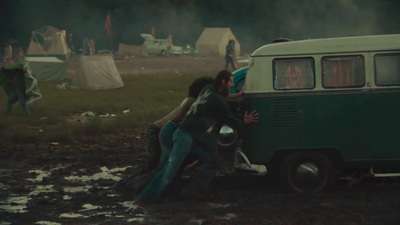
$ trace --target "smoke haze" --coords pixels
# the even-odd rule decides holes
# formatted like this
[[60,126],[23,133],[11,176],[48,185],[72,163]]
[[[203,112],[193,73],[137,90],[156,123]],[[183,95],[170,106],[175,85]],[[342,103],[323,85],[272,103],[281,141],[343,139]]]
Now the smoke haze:
[[[139,33],[151,33],[151,27],[155,28],[157,38],[166,38],[169,33],[173,34],[174,45],[194,44],[205,27],[230,27],[240,43],[243,52],[250,53],[259,47],[270,42],[278,37],[285,37],[297,40],[301,39],[400,33],[400,25],[399,3],[395,0],[339,0],[331,1],[309,0],[251,0],[247,1],[231,0],[123,0],[65,0],[61,1],[47,0],[3,0],[0,4],[0,17],[4,25],[0,37],[1,44],[10,39],[20,42],[23,48],[27,48],[31,35],[31,31],[47,25],[63,29],[74,34],[76,43],[79,47],[83,37],[87,36],[96,39],[96,49],[111,48],[111,43],[115,50],[119,43],[135,44],[139,45],[144,42]],[[112,31],[112,40],[106,38],[104,26],[106,14],[109,10],[111,15]]]

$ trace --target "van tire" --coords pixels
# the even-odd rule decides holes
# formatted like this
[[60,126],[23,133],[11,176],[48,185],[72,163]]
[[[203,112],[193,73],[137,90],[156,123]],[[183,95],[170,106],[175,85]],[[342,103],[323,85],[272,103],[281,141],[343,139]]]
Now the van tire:
[[284,160],[282,164],[281,172],[280,177],[280,182],[288,191],[302,193],[315,193],[329,188],[333,183],[335,174],[334,172],[334,168],[331,161],[325,155],[318,152],[308,151],[301,151],[288,155]]
[[165,50],[161,50],[160,55],[162,56],[166,56],[167,52]]

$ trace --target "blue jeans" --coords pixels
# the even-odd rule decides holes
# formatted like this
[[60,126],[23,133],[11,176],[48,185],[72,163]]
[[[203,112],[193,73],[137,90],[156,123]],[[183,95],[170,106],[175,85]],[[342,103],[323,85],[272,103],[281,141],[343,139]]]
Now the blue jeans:
[[175,122],[169,121],[161,128],[159,135],[159,140],[161,147],[161,155],[158,167],[161,168],[166,165],[167,162],[170,154],[172,150],[174,144],[173,137],[174,132],[177,130],[178,126]]
[[6,113],[8,115],[10,114],[13,103],[14,104],[19,100],[24,113],[27,116],[31,115],[30,114],[29,110],[26,103],[24,93],[18,91],[10,94],[8,99]]
[[[187,155],[188,155],[192,148],[193,143],[193,139],[190,135],[183,131],[178,128],[173,135],[173,147],[167,161],[161,171],[157,173],[153,179],[149,184],[138,197],[138,200],[144,201],[151,202],[158,200],[163,192],[171,182],[178,172]],[[199,157],[210,163],[205,163],[201,169],[201,171],[206,170],[209,164],[215,161],[215,155],[214,155],[205,149],[197,145],[192,151]]]

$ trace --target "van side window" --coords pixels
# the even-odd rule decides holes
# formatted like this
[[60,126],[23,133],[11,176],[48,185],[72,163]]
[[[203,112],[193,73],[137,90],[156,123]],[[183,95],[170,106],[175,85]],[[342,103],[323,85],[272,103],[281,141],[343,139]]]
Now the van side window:
[[322,66],[322,81],[323,87],[328,88],[337,88],[356,87],[360,87],[364,86],[365,80],[364,58],[360,55],[355,56],[335,56],[323,57],[321,62]]
[[277,59],[273,60],[273,71],[274,69],[273,77],[274,89],[279,90],[302,89],[311,89],[315,87],[314,58],[297,58],[295,59]]
[[375,56],[375,79],[376,85],[381,86],[396,85],[400,85],[400,54],[379,54]]

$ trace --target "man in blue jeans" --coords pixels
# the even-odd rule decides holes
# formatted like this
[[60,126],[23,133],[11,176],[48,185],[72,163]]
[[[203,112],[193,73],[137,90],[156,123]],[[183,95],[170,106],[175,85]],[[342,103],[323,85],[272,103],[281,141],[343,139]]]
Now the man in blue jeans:
[[196,79],[190,86],[188,92],[188,96],[183,100],[181,104],[161,119],[152,123],[146,132],[147,147],[146,150],[146,163],[145,167],[141,168],[139,172],[127,178],[125,178],[114,186],[118,189],[125,187],[135,191],[139,190],[149,183],[155,174],[166,164],[173,145],[173,135],[179,123],[190,108],[194,101],[195,102],[201,91],[207,84],[212,84],[215,79],[208,77],[202,77]]
[[187,155],[191,152],[206,162],[202,167],[198,178],[195,185],[191,185],[196,188],[208,186],[214,174],[219,161],[217,153],[217,140],[221,126],[225,124],[238,129],[242,129],[247,124],[258,121],[258,113],[254,111],[249,114],[245,113],[243,121],[237,118],[230,109],[226,99],[229,95],[229,91],[233,84],[233,77],[232,73],[226,70],[222,70],[218,74],[213,84],[208,85],[204,87],[196,101],[192,104],[190,109],[179,125],[173,136],[173,146],[167,161],[161,171],[157,173],[153,179],[140,195],[136,201],[144,203],[157,201],[178,172]]

